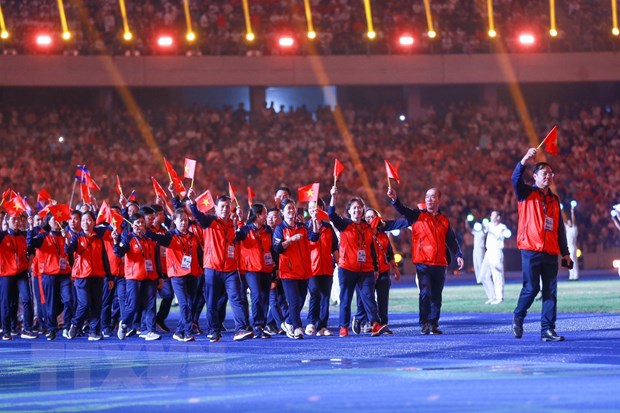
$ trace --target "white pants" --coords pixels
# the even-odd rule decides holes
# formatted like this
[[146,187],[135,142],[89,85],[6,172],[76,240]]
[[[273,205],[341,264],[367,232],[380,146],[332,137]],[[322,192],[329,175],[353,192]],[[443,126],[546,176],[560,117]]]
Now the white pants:
[[576,248],[570,248],[569,246],[569,251],[570,257],[574,264],[573,265],[573,269],[569,271],[569,280],[575,280],[579,279],[579,268],[577,260],[576,252]]
[[481,270],[481,281],[489,300],[504,300],[504,260],[503,251],[494,252],[488,250],[484,257]]
[[485,248],[475,248],[473,251],[473,261],[474,271],[477,283],[480,284],[482,281],[482,265],[485,254]]

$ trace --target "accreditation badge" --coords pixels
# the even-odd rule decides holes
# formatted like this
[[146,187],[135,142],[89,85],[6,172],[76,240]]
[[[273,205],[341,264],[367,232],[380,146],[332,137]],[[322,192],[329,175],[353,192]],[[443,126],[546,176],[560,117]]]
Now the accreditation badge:
[[361,263],[365,263],[366,261],[366,251],[364,250],[358,250],[357,255],[357,262]]
[[186,255],[182,257],[181,268],[188,270],[192,268],[191,267],[192,257],[187,255]]

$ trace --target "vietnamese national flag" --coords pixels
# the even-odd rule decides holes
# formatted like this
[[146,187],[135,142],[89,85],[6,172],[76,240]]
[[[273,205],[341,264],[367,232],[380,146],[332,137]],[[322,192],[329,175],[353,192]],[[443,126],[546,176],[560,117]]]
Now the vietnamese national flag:
[[196,166],[196,160],[188,159],[190,158],[185,158],[184,171],[184,178],[192,179],[193,180],[194,178]]
[[389,161],[385,160],[385,166],[388,179],[390,178],[394,179],[398,183],[400,183],[397,169],[392,165]]
[[120,233],[122,229],[122,224],[124,220],[124,219],[121,213],[114,209],[110,208],[109,211],[109,222],[108,222],[116,231]]
[[238,202],[237,199],[235,195],[236,190],[229,181],[228,183],[229,189],[229,195],[232,201],[234,201],[238,206]]
[[248,191],[248,203],[250,207],[252,206],[254,198],[256,194],[255,193],[250,186],[247,187]]
[[558,136],[557,125],[552,128],[552,129],[547,135],[539,146],[544,146],[544,150],[549,153],[554,154],[552,155],[557,156],[559,152],[558,143]]
[[80,186],[81,197],[83,202],[90,204],[92,201],[89,187],[85,184],[83,182]]
[[318,200],[319,190],[319,183],[315,183],[298,188],[298,202],[307,202],[312,201],[316,202]]
[[337,179],[339,176],[344,170],[345,169],[342,163],[336,158],[335,160],[334,171],[334,177]]
[[9,216],[15,217],[20,215],[25,212],[26,212],[26,208],[20,195],[16,195],[3,205]]
[[116,182],[115,189],[118,195],[121,196],[123,195],[123,192],[119,176],[117,174],[116,177]]
[[184,186],[181,180],[178,176],[176,172],[170,163],[164,158],[165,166],[167,172],[169,176],[170,180],[173,184],[177,193],[182,197],[186,196],[186,191]]
[[208,190],[196,198],[196,203],[197,207],[201,212],[205,213],[215,207],[213,199],[209,190]]
[[111,220],[111,211],[109,206],[106,200],[105,199],[102,203],[96,219],[96,225],[101,225],[99,224],[107,223],[109,224]]
[[2,200],[5,201],[9,201],[15,194],[15,193],[11,188],[7,188],[3,193],[2,196]]
[[48,209],[50,214],[54,217],[57,222],[67,221],[71,219],[71,210],[69,205],[63,204],[57,204],[55,205],[51,205]]
[[329,221],[329,215],[323,210],[319,208],[318,207],[316,216],[317,220],[322,221],[326,220]]
[[158,197],[162,199],[166,199],[166,193],[163,188],[154,177],[151,176],[154,192],[156,197]]

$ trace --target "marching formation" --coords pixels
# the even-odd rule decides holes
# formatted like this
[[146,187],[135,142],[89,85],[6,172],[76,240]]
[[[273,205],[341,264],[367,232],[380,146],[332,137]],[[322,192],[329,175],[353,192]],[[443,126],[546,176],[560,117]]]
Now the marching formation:
[[[404,205],[389,179],[399,180],[397,170],[385,160],[388,183],[387,195],[401,219],[385,220],[358,196],[347,201],[344,217],[337,212],[338,191],[337,180],[344,167],[336,160],[328,208],[318,196],[318,183],[298,188],[298,202],[307,202],[307,209],[299,208],[288,187],[277,187],[274,193],[275,207],[253,202],[254,193],[248,187],[249,211],[245,222],[231,184],[229,194],[213,199],[209,190],[198,196],[192,185],[196,162],[187,158],[184,177],[192,179],[192,184],[187,191],[171,165],[165,161],[170,180],[171,209],[162,188],[154,178],[155,203],[143,206],[124,196],[118,177],[119,206],[95,205],[89,191],[96,186],[85,166],[79,167],[77,175],[83,199],[75,209],[54,202],[46,191],[39,194],[41,210],[28,216],[24,198],[9,189],[3,195],[2,230],[0,234],[0,301],[2,340],[35,339],[41,334],[53,341],[61,331],[66,340],[86,335],[91,342],[115,335],[120,340],[136,335],[148,341],[157,340],[169,332],[176,341],[191,342],[202,333],[200,317],[206,306],[206,335],[210,342],[222,341],[228,304],[232,312],[234,341],[284,334],[292,339],[303,339],[305,335],[345,337],[366,332],[373,336],[394,334],[388,325],[390,273],[398,280],[400,276],[390,241],[384,232],[411,227],[412,259],[416,269],[419,291],[419,322],[421,335],[442,334],[439,325],[446,269],[453,256],[461,270],[464,263],[459,243],[447,217],[440,210],[442,195],[438,187],[427,190],[424,203],[413,209]],[[513,322],[514,336],[521,338],[524,314],[538,291],[538,277],[543,276],[543,340],[560,341],[554,330],[558,253],[570,262],[556,195],[549,191],[550,165],[535,165],[535,188],[521,182],[525,162],[534,157],[537,149],[531,149],[518,165],[513,180],[519,203],[519,241],[524,253],[524,285]],[[335,269],[340,289],[339,330],[335,333],[328,327],[330,299]],[[172,330],[165,324],[175,297],[179,307],[179,322]],[[538,198],[542,199],[544,220],[536,223]],[[309,295],[309,309],[305,324],[300,313]],[[357,297],[357,311],[351,316],[354,292]],[[497,299],[503,293],[497,285]],[[162,299],[157,309],[157,295]]]

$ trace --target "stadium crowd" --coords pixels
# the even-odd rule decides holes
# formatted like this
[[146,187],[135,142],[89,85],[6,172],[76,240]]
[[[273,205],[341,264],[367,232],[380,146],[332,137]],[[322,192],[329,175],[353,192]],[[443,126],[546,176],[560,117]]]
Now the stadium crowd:
[[[58,8],[53,2],[8,0],[1,3],[10,37],[0,41],[4,53],[41,53],[34,45],[34,36],[43,31],[58,39],[46,53],[87,54],[128,54],[189,53],[207,55],[266,55],[319,53],[325,55],[422,53],[462,53],[515,52],[522,50],[517,41],[519,33],[528,30],[540,40],[527,50],[542,51],[596,51],[617,50],[619,37],[611,34],[611,7],[607,4],[583,0],[571,0],[556,3],[557,38],[549,37],[549,10],[547,1],[525,2],[514,0],[494,0],[495,29],[498,33],[497,42],[492,42],[487,35],[488,26],[487,7],[484,1],[459,2],[455,0],[430,1],[433,25],[438,37],[429,39],[425,9],[422,1],[389,0],[372,2],[373,20],[377,38],[370,42],[366,36],[367,26],[363,2],[356,0],[310,0],[312,17],[317,37],[313,42],[306,39],[307,26],[303,0],[272,0],[250,1],[251,24],[257,39],[249,44],[245,39],[246,28],[241,0],[189,0],[191,23],[198,40],[190,44],[186,42],[187,25],[182,3],[165,0],[126,1],[129,30],[134,34],[131,43],[123,40],[123,22],[117,0],[90,0],[64,3],[69,29],[72,34],[71,40],[63,44]],[[162,34],[174,36],[176,45],[168,53],[156,48],[156,37]],[[401,48],[397,39],[406,32],[416,38],[413,49]],[[286,33],[296,40],[294,46],[284,51],[278,44],[277,39]]]
[[[464,223],[469,212],[478,220],[495,209],[503,212],[503,222],[516,231],[517,213],[509,178],[514,165],[525,148],[532,146],[514,108],[501,104],[496,106],[460,103],[444,108],[427,107],[419,120],[402,122],[392,106],[376,110],[353,107],[337,108],[347,128],[339,128],[334,111],[324,106],[313,113],[304,107],[275,110],[272,104],[250,114],[243,106],[232,108],[161,106],[143,111],[143,116],[151,131],[141,133],[132,114],[123,107],[103,108],[96,106],[46,108],[42,107],[0,107],[0,141],[3,145],[0,161],[0,185],[29,196],[34,206],[37,192],[44,187],[60,202],[69,202],[76,165],[86,164],[103,191],[92,193],[98,200],[117,201],[114,185],[118,173],[126,193],[135,188],[139,201],[154,202],[150,177],[155,176],[164,187],[169,182],[162,165],[163,155],[181,172],[184,157],[198,160],[195,185],[199,190],[210,189],[213,194],[226,193],[229,180],[237,189],[239,198],[245,201],[246,185],[252,186],[257,200],[271,204],[274,187],[284,184],[294,189],[315,182],[321,183],[321,196],[327,199],[333,180],[334,159],[339,159],[347,168],[338,181],[343,197],[358,195],[369,201],[373,195],[378,201],[377,208],[391,218],[394,214],[385,196],[386,185],[384,158],[398,166],[401,181],[396,188],[408,204],[422,203],[425,189],[436,184],[445,193],[443,209],[452,220],[459,238],[468,232]],[[560,156],[547,156],[556,173],[557,190],[566,208],[573,198],[577,201],[577,225],[581,228],[579,246],[589,252],[619,245],[609,218],[610,206],[619,202],[620,175],[613,173],[620,161],[620,102],[589,104],[573,102],[553,105],[533,115],[536,130],[542,135],[556,123],[559,127]],[[355,170],[351,148],[356,147],[363,170]],[[350,136],[354,145],[348,146],[342,136]],[[370,188],[364,186],[363,174],[367,175]],[[398,243],[406,243],[408,237],[399,237]],[[77,189],[73,204],[80,200]]]

